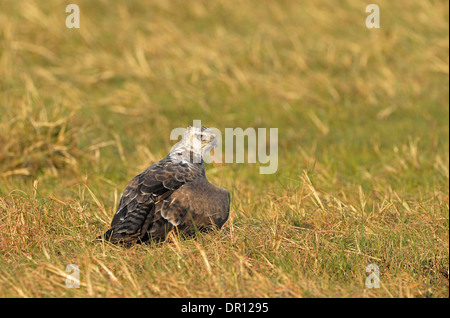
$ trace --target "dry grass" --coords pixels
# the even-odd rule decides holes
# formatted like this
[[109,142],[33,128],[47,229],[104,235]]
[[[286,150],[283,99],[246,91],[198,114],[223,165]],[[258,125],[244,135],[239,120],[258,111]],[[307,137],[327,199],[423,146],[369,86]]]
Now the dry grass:
[[[378,1],[381,11],[381,29],[371,31],[365,27],[365,6],[358,1],[343,1],[339,3],[288,1],[126,1],[77,1],[81,11],[81,29],[66,29],[65,1],[4,1],[0,6],[0,297],[448,297],[449,245],[449,205],[448,2]],[[208,179],[232,191],[232,215],[222,231],[199,235],[194,239],[182,240],[173,234],[165,245],[125,248],[94,242],[94,238],[107,229],[125,184],[148,165],[162,158],[170,148],[169,131],[192,123],[195,118],[212,127],[277,127],[279,131],[279,171],[274,175],[260,175],[256,164],[215,164],[207,166]],[[382,272],[380,289],[365,288],[366,265],[377,264]],[[65,286],[67,264],[78,264],[82,286],[76,290]]]

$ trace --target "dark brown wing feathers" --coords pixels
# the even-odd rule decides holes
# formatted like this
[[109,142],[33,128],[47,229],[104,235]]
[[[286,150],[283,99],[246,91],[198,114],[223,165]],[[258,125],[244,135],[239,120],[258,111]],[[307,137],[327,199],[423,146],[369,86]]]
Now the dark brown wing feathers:
[[209,183],[205,176],[203,164],[176,162],[167,157],[148,168],[142,173],[131,180],[124,190],[116,213],[111,224],[111,228],[106,232],[105,237],[112,242],[127,242],[144,241],[148,239],[163,239],[173,226],[177,226],[186,233],[190,233],[192,229],[197,227],[194,223],[204,224],[214,222],[217,226],[221,227],[228,217],[229,207],[229,193],[224,189],[215,186]]

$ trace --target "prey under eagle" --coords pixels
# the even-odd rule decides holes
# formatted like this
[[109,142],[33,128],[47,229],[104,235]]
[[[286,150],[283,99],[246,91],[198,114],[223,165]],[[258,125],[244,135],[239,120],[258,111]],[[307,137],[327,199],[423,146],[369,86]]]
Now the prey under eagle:
[[205,154],[210,153],[217,144],[216,136],[210,128],[189,126],[186,130],[181,141],[176,144],[165,158],[149,167],[130,181],[122,194],[118,208],[112,220],[111,227],[105,234],[105,239],[114,243],[134,243],[164,240],[169,231],[176,227],[180,233],[190,235],[199,230],[213,226],[221,228],[228,218],[230,207],[230,195],[227,190],[212,184],[206,178],[203,158]]

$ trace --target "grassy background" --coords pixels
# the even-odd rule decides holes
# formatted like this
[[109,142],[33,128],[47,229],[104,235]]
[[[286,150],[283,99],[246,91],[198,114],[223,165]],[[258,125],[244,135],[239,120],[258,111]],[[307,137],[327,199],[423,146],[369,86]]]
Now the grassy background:
[[[182,1],[75,1],[81,12],[81,29],[65,28],[65,6],[73,1],[0,1],[0,297],[18,297],[342,297],[448,297],[449,245],[449,36],[448,1],[377,1],[381,11],[381,29],[366,29],[365,4],[360,1]],[[131,178],[166,155],[173,143],[168,137],[173,128],[189,126],[194,119],[202,119],[202,124],[223,130],[227,127],[276,127],[279,131],[279,169],[274,175],[259,175],[258,164],[212,164],[207,166],[208,179],[232,192],[231,218],[222,230],[185,241],[173,236],[162,246],[136,246],[126,249],[92,241],[108,228],[122,190]],[[381,274],[381,289],[365,288],[367,264],[378,264]],[[79,265],[81,288],[72,290],[65,286],[67,264]]]

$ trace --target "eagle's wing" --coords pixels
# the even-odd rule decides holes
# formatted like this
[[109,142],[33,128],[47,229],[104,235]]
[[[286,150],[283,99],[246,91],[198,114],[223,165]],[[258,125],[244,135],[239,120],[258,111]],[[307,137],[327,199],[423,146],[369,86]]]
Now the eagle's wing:
[[119,206],[111,224],[111,229],[107,231],[105,235],[107,239],[113,242],[131,242],[143,237],[150,226],[160,218],[159,212],[162,202],[181,186],[204,175],[204,169],[201,165],[180,161],[173,161],[168,158],[166,158],[151,166],[130,181],[124,191],[120,201]]
[[191,234],[201,229],[211,227],[211,225],[221,228],[228,218],[230,209],[230,195],[227,190],[209,183],[205,177],[201,177],[183,185],[171,195],[163,200],[162,204],[158,209],[162,217],[168,221],[174,226],[177,226],[179,230],[187,234]]

